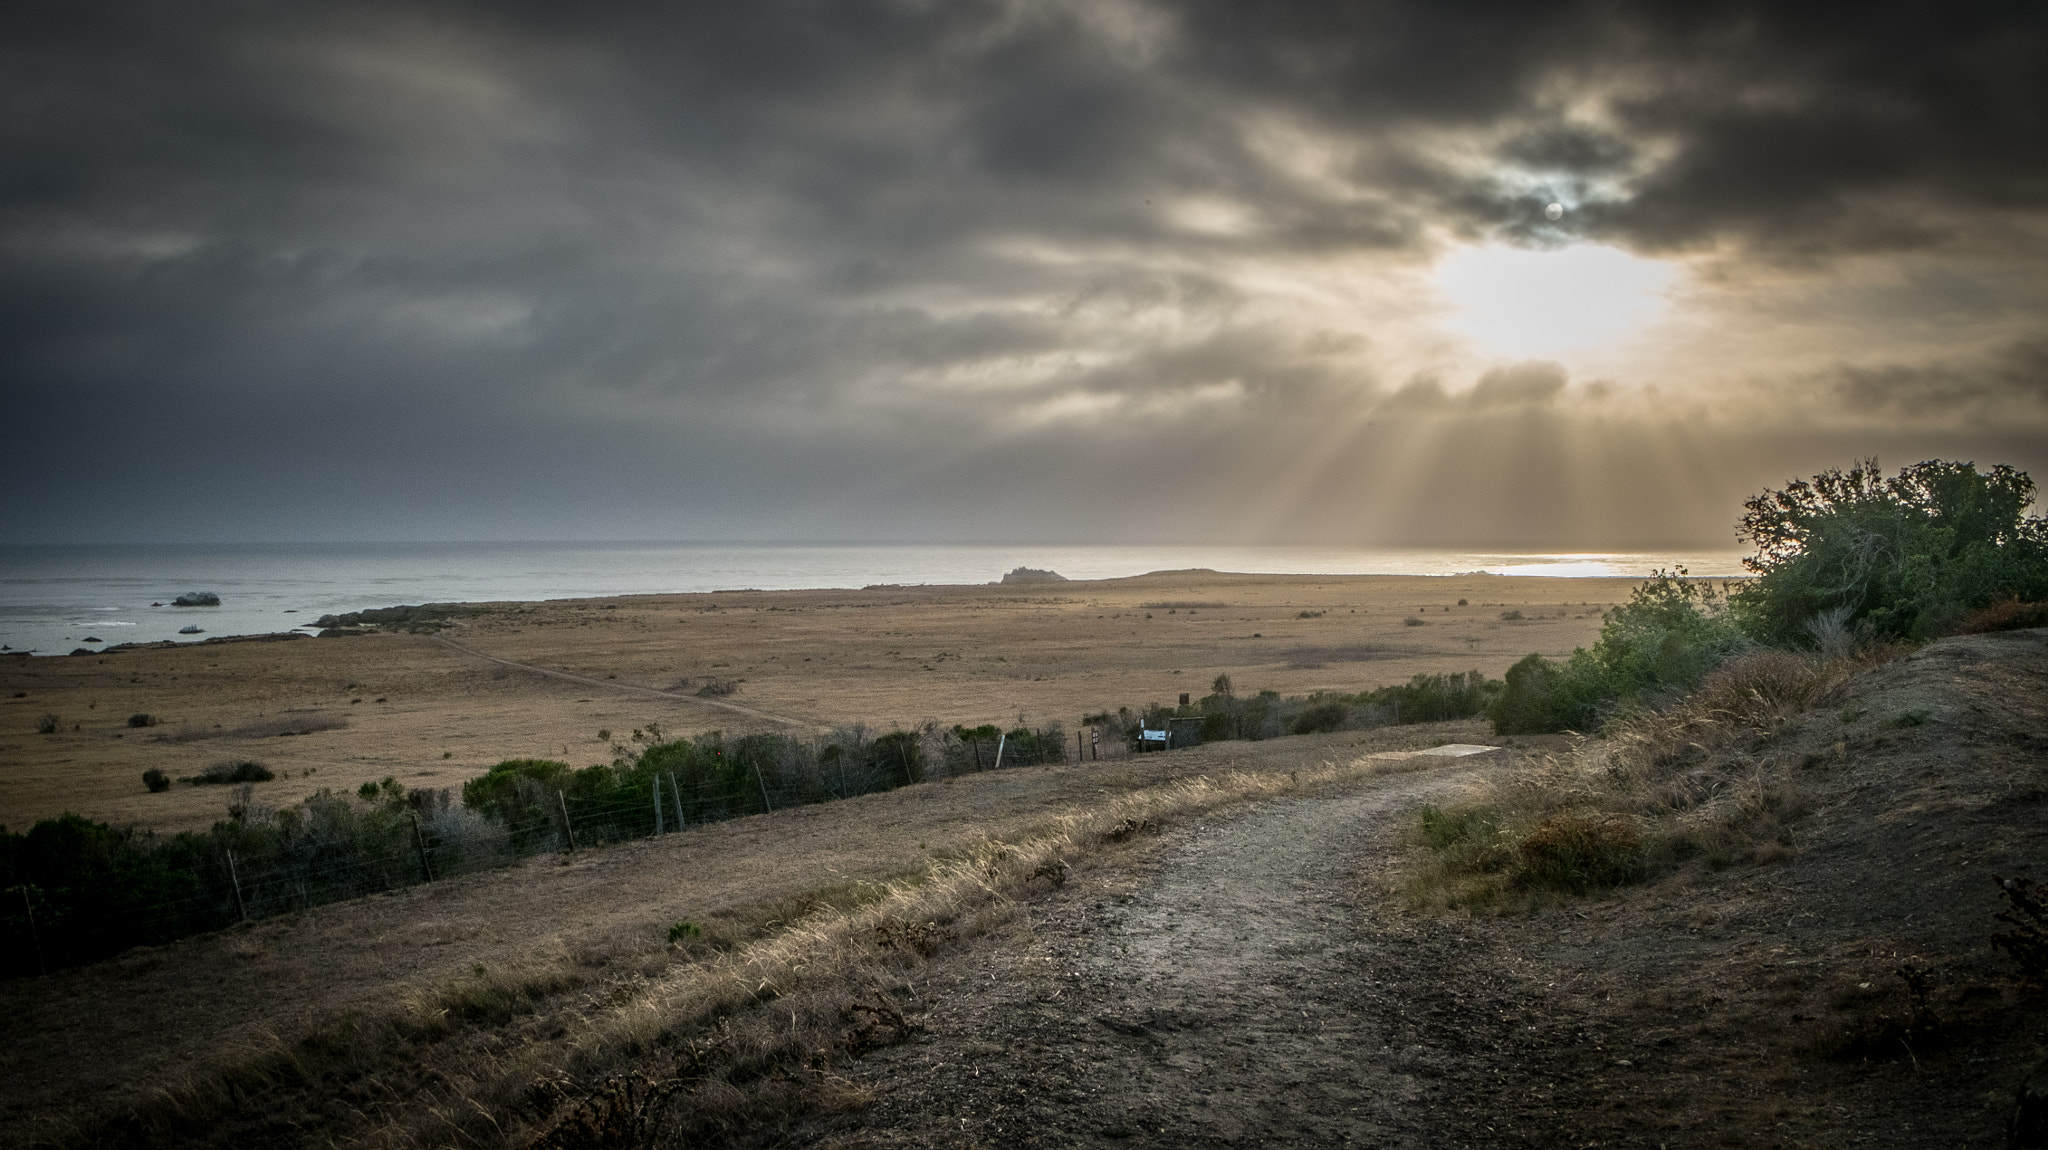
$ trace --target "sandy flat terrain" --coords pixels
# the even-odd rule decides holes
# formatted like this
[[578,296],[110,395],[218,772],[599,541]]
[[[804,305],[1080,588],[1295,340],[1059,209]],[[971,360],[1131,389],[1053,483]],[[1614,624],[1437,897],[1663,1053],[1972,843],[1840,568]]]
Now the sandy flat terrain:
[[[1560,657],[1597,636],[1602,606],[1624,601],[1634,580],[1500,577],[1274,576],[1185,572],[1030,586],[953,586],[647,596],[486,606],[440,637],[403,634],[215,645],[0,662],[0,822],[16,830],[65,811],[166,830],[202,827],[222,816],[226,788],[182,786],[151,796],[140,781],[150,766],[181,778],[223,759],[257,758],[281,774],[257,789],[258,801],[286,806],[317,790],[395,776],[409,786],[455,786],[507,757],[554,756],[581,766],[610,759],[609,741],[653,721],[674,733],[768,728],[781,721],[806,731],[859,723],[882,729],[933,719],[949,724],[1062,722],[1072,729],[1083,714],[1206,694],[1215,675],[1229,673],[1239,691],[1356,691],[1405,681],[1415,673],[1479,670],[1495,677],[1530,651]],[[712,679],[740,681],[726,701],[754,713],[717,708],[695,696]],[[328,728],[285,738],[265,732],[279,722]],[[36,734],[39,717],[59,716],[58,733]],[[156,727],[127,727],[137,712],[156,716]]]

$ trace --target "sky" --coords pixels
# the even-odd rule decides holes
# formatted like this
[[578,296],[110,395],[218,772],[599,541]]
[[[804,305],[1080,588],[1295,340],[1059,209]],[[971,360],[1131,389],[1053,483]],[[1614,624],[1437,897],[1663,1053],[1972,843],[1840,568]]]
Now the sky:
[[1743,498],[1826,467],[1950,458],[2048,469],[2048,5],[1640,4],[842,0],[799,3],[141,3],[14,0],[0,14],[0,542],[567,539],[1325,543],[1578,550],[1733,545]]

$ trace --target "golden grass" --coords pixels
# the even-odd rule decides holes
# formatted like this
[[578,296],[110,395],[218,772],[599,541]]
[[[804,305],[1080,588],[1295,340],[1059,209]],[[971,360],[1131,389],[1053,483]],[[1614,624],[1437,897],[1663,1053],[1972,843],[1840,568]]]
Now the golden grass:
[[[1229,673],[1241,692],[1268,687],[1289,696],[1401,684],[1415,674],[1481,670],[1494,677],[1531,651],[1559,658],[1598,635],[1601,606],[1625,600],[1634,580],[1295,576],[1172,573],[1124,580],[1079,581],[1042,588],[939,587],[646,596],[482,607],[447,635],[485,655],[583,676],[582,682],[548,678],[461,653],[427,636],[399,634],[0,661],[0,822],[17,831],[66,811],[166,831],[205,828],[224,814],[220,795],[181,785],[150,795],[141,781],[146,768],[184,778],[225,754],[260,759],[280,774],[258,788],[260,802],[287,808],[323,787],[345,792],[392,775],[408,787],[456,787],[505,758],[552,757],[579,767],[610,760],[610,741],[597,736],[657,723],[679,734],[756,729],[758,722],[708,707],[696,696],[710,681],[741,681],[729,701],[825,726],[866,723],[872,732],[937,718],[942,726],[1063,722],[1072,730],[1081,715],[1205,694],[1215,674]],[[34,734],[35,719],[50,712],[63,720],[54,734]],[[127,717],[145,711],[160,720],[155,728],[127,728]],[[1430,627],[1403,626],[1426,605]],[[1503,606],[1523,612],[1522,621],[1502,621]]]

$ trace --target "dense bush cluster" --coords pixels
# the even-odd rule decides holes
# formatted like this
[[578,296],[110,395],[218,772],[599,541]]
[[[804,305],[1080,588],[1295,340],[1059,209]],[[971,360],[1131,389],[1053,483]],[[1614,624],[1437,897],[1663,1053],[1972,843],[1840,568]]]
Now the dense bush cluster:
[[1531,654],[1508,671],[1503,688],[1487,710],[1498,734],[1594,729],[1619,708],[1670,700],[1690,690],[1725,659],[1753,645],[1722,596],[1709,581],[1689,579],[1682,568],[1676,573],[1659,571],[1632,591],[1630,601],[1608,612],[1599,638],[1590,649],[1580,648],[1562,664]]
[[1913,465],[1886,479],[1873,459],[1845,472],[1833,469],[1748,500],[1739,530],[1758,550],[1745,564],[1760,577],[1737,596],[1736,607],[1746,632],[1757,641],[1778,646],[1812,646],[1827,621],[1859,628],[1872,638],[1920,640],[1955,631],[1968,614],[2002,601],[2036,602],[2048,598],[2048,520],[2026,514],[2037,492],[2031,478],[2006,464],[1980,473],[1973,464],[1935,460]]
[[1887,479],[1873,461],[1766,491],[1747,502],[1738,532],[1759,550],[1744,563],[1757,577],[1725,594],[1707,581],[1661,571],[1635,590],[1629,603],[1609,612],[1597,643],[1560,664],[1532,654],[1508,671],[1505,689],[1488,710],[1498,732],[1593,731],[1618,714],[1668,702],[1695,688],[1707,673],[1731,657],[1756,647],[1802,649],[1836,657],[1873,642],[1926,639],[1958,631],[2041,625],[2048,617],[2048,520],[2026,514],[2036,492],[2029,476],[2003,464],[1981,473],[1973,464],[1937,461],[1918,463]]

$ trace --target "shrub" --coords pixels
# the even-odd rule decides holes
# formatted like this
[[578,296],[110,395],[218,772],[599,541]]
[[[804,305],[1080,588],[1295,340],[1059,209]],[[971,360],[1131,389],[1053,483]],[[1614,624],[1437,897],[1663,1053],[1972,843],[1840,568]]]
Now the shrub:
[[1391,722],[1399,725],[1469,718],[1484,712],[1504,686],[1500,681],[1487,679],[1477,670],[1468,673],[1442,674],[1416,674],[1408,684],[1383,688],[1354,697],[1358,703],[1383,709]]
[[1406,616],[1403,620],[1404,626],[1415,627],[1427,625],[1426,620],[1416,616]]
[[1641,836],[1627,820],[1614,816],[1592,817],[1567,812],[1546,817],[1518,846],[1520,866],[1517,878],[1526,885],[1543,886],[1578,893],[1595,886],[1612,886],[1631,881],[1644,873],[1644,850]]
[[172,779],[163,771],[157,768],[151,768],[143,771],[143,780],[150,793],[160,793],[170,790]]
[[2006,924],[2010,929],[1991,935],[1990,942],[1993,949],[2002,949],[2020,965],[2024,977],[2035,982],[2048,982],[2048,883],[2032,887],[2028,879],[1992,876],[2010,906],[1994,916],[1997,921]]
[[1566,668],[1538,654],[1531,654],[1511,667],[1505,677],[1503,689],[1486,711],[1497,735],[1543,733],[1590,728],[1603,697],[1597,683],[1588,682],[1588,675],[1567,676]]
[[1574,730],[1589,731],[1624,705],[1665,701],[1697,686],[1713,668],[1752,645],[1711,584],[1704,580],[1692,580],[1682,567],[1676,573],[1659,570],[1632,591],[1629,602],[1608,612],[1600,636],[1591,649],[1580,648],[1562,665],[1532,654],[1509,670],[1505,688],[1488,711],[1499,735]]
[[144,728],[156,726],[158,722],[157,718],[147,713],[137,713],[130,716],[127,720],[127,726],[131,728]]
[[1833,469],[1749,499],[1738,533],[1758,548],[1744,565],[1760,577],[1740,592],[1736,604],[1745,629],[1759,641],[1784,646],[1810,646],[1809,621],[1833,610],[1879,639],[1922,639],[1953,631],[1969,614],[2004,599],[2037,601],[2048,597],[2048,520],[2024,514],[2036,490],[2027,474],[2004,464],[1980,473],[1973,463],[1932,460],[1909,466],[1887,480],[1873,459],[1845,472]]
[[53,713],[46,713],[37,720],[36,731],[40,734],[56,733],[61,721],[59,716]]
[[1296,716],[1290,728],[1292,734],[1300,735],[1334,731],[1341,729],[1349,719],[1349,707],[1341,701],[1327,701],[1311,705]]
[[1964,618],[1957,629],[1960,633],[1980,633],[2048,627],[2048,601],[2022,602],[2016,597],[2009,597],[1973,612]]
[[272,770],[260,762],[248,760],[222,760],[209,765],[200,775],[193,777],[191,781],[196,784],[235,784],[272,781],[276,776]]

